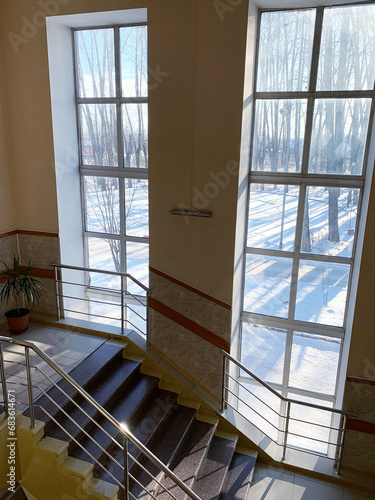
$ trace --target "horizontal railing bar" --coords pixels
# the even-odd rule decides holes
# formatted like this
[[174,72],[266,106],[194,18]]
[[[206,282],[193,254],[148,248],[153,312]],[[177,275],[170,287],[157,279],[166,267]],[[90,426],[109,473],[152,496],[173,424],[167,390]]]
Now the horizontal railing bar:
[[228,372],[225,372],[229,377],[230,378],[236,383],[250,394],[260,401],[260,402],[266,406],[277,415],[281,418],[286,418],[266,403],[252,392],[245,386],[241,384],[238,380],[234,379]]
[[122,488],[124,488],[123,484],[119,481],[118,481],[116,477],[111,474],[111,472],[106,469],[94,456],[84,448],[82,444],[76,439],[51,415],[49,413],[45,408],[39,405],[35,405],[35,407],[37,407],[41,409],[56,425],[68,435],[70,439],[76,443],[94,462],[103,470]]
[[83,267],[73,266],[61,264],[50,264],[51,267],[61,269],[67,269],[86,272],[117,276],[122,277],[126,277],[130,279],[148,293],[152,292],[149,288],[144,285],[131,275],[127,273],[123,273],[112,271],[108,271]]
[[79,405],[74,399],[70,396],[52,379],[46,374],[44,373],[42,369],[36,367],[60,392],[62,394],[72,403],[88,418],[104,433],[110,438],[112,442],[121,448],[122,448],[121,444],[115,439],[95,420],[82,408]]
[[[155,500],[157,500],[155,496],[143,485],[142,484],[140,481],[131,474],[129,472],[129,478],[130,478],[137,484],[141,487],[143,491],[147,492],[147,494],[151,496]],[[136,498],[135,496],[134,498]]]
[[[57,403],[49,396],[47,392],[42,389],[42,393],[75,425],[77,426],[79,430],[85,434],[110,460],[118,465],[118,466],[123,468],[119,462],[111,455],[83,428]],[[69,433],[61,426],[61,427],[64,431],[70,437]],[[86,453],[90,454],[86,451]],[[36,405],[39,406],[40,408],[40,405]]]
[[[132,454],[128,452],[128,455],[131,460],[133,460],[133,463],[137,464],[138,468],[139,467],[148,475],[162,488],[170,495],[176,500],[178,500],[174,495],[168,492],[168,491],[163,485],[150,471],[146,469],[146,467],[141,464],[140,461],[135,458]],[[145,488],[144,485],[143,488]]]
[[74,380],[71,376],[67,373],[35,344],[33,342],[1,336],[0,341],[10,342],[9,343],[31,348],[45,361],[85,399],[89,402],[109,421],[135,445],[161,470],[177,484],[188,496],[194,500],[201,500],[199,496],[197,495],[188,487],[159,459],[140,441],[124,426],[121,425],[109,412],[96,402],[94,398],[88,393],[78,384]]
[[117,303],[100,301],[89,298],[76,297],[62,294],[56,294],[58,297],[70,299],[83,301],[89,303],[94,303],[107,305],[119,307],[121,305]]
[[318,442],[329,445],[337,446],[337,443],[333,443],[329,441],[322,440],[317,438],[310,437],[306,435],[302,435],[295,433],[289,431],[288,434],[293,436],[298,437],[305,439],[312,440],[310,441]]
[[89,312],[83,312],[76,310],[72,310],[65,308],[60,307],[59,310],[61,311],[70,312],[83,315],[96,317],[114,320],[117,321],[121,321],[121,318],[117,318],[109,316],[101,315],[94,314]]
[[[280,431],[280,429],[273,424],[265,417],[259,413],[246,402],[240,398],[238,396],[237,399],[247,406],[249,409],[255,413],[264,420],[275,429],[278,431]],[[232,395],[236,396],[231,390],[227,388],[227,391],[231,393]]]
[[276,391],[269,385],[249,370],[238,361],[225,351],[221,349],[221,353],[240,368],[240,369],[244,370],[247,374],[256,380],[267,389],[275,395],[284,402],[289,403],[296,404],[304,406],[334,413],[342,415],[346,415],[352,417],[356,417],[357,415],[351,412],[346,411],[314,404],[284,397]]
[[241,414],[238,410],[238,409],[233,406],[227,401],[225,399],[225,402],[228,406],[241,415],[250,423],[260,432],[270,439],[272,442],[279,446],[279,444],[270,436],[266,432],[261,429],[255,424],[250,421],[247,417]]
[[308,425],[316,426],[334,431],[335,431],[339,432],[341,429],[334,427],[322,424],[315,423],[310,421],[307,421],[290,417],[290,421],[300,422],[300,423]]
[[131,306],[125,305],[126,308],[130,310],[135,314],[141,319],[144,321],[147,321],[147,318],[145,318],[137,312],[130,307]]

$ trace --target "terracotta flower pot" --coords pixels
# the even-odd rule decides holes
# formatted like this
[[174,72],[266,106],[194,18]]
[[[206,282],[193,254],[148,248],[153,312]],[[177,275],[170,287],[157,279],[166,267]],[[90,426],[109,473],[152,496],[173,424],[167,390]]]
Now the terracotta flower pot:
[[25,308],[20,308],[20,316],[17,309],[13,309],[6,312],[5,314],[10,332],[16,334],[20,334],[27,330],[29,321],[30,310]]

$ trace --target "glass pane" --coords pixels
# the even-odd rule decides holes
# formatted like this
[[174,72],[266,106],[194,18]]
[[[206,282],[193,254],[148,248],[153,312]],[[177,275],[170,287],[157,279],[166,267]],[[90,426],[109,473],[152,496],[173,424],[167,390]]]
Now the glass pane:
[[114,34],[113,29],[95,29],[91,30],[75,31],[76,53],[76,65],[78,93],[79,97],[112,97],[116,96],[115,77]]
[[[144,243],[126,242],[126,257],[127,273],[139,281],[145,286],[148,287],[149,279],[149,247],[148,243]],[[127,290],[131,293],[137,295],[145,295],[145,291],[130,279],[128,279],[128,286]]]
[[148,69],[147,64],[147,26],[132,26],[128,27],[120,28],[121,66],[122,97],[143,97],[147,96],[147,73]]
[[107,177],[84,176],[85,211],[86,231],[91,231],[112,234],[120,234],[119,192],[119,182],[117,178]]
[[252,160],[252,170],[262,171],[285,172],[300,172],[305,129],[306,111],[306,100],[256,100],[253,149]]
[[348,257],[352,257],[353,249],[354,236],[356,229],[356,224],[359,196],[359,189],[315,187],[308,187],[304,216],[302,238],[301,250],[308,253]]
[[307,333],[293,332],[293,339],[290,370],[289,385],[291,387],[302,389],[329,395],[333,395],[335,391],[336,380],[341,342],[340,339],[315,335]]
[[[307,450],[310,450],[322,454],[327,454],[328,446],[327,444],[330,440],[330,429],[332,417],[332,413],[328,411],[320,410],[297,404],[292,404],[291,406],[289,426],[288,445]],[[334,405],[327,401],[304,397],[299,395],[289,394],[290,398],[330,408]],[[335,442],[332,436],[330,441]]]
[[356,99],[317,99],[315,102],[309,164],[309,172],[321,174],[337,174],[358,175],[362,174],[365,147],[369,118],[371,99]]
[[280,409],[280,399],[275,395],[265,388],[261,386],[250,384],[245,384],[239,386],[238,395],[240,399],[238,402],[238,412],[265,434],[273,440],[277,442],[278,434],[279,419]]
[[334,326],[343,326],[350,268],[349,265],[336,263],[301,260],[298,277],[296,308],[294,319]]
[[125,206],[126,228],[126,234],[129,236],[134,236],[148,238],[149,234],[148,225],[149,220],[148,191],[148,181],[143,179],[133,179],[129,178],[125,180]]
[[79,106],[80,134],[82,161],[84,165],[109,166],[118,166],[117,138],[117,129],[116,104],[83,104]]
[[293,251],[299,192],[299,186],[283,185],[259,184],[251,184],[249,203],[249,212],[247,242],[247,247],[265,248],[269,249]]
[[[282,384],[284,360],[286,337],[286,330],[277,329],[243,322],[242,329],[241,363],[253,373],[266,382]],[[247,377],[245,371],[242,376]]]
[[148,123],[147,104],[125,104],[122,106],[123,120],[123,131],[124,153],[124,167],[144,168],[148,168]]
[[290,287],[292,264],[292,260],[287,258],[252,255],[246,255],[246,262],[245,288],[244,305],[244,309],[250,312],[286,318],[288,315],[288,310]]
[[313,37],[315,21],[315,10],[290,10],[292,11],[263,12],[261,16],[259,51],[259,60],[257,80],[257,91],[302,91],[308,89],[312,50]]
[[[87,238],[88,268],[111,271],[120,271],[120,242],[117,240],[98,238],[92,238]],[[96,273],[90,273],[89,278],[89,286],[102,287],[111,289],[120,290],[121,288],[120,277]]]
[[375,4],[365,5],[344,7],[326,8],[324,14],[318,74],[317,90],[365,90],[374,88],[375,66],[374,60],[375,54]]

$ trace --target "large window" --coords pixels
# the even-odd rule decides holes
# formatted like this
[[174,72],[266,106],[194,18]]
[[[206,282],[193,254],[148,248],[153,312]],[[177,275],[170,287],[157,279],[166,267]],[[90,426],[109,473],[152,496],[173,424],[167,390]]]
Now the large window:
[[[147,62],[147,26],[142,24],[74,30],[76,92],[83,219],[86,261],[87,267],[129,273],[144,284],[148,286],[148,182],[147,177],[148,163]],[[94,274],[88,278],[91,287],[119,288],[119,279],[105,275]],[[130,292],[132,285],[130,281],[127,286]],[[139,288],[132,292],[139,293]]]
[[242,321],[241,361],[252,371],[286,396],[329,406],[336,404],[337,376],[346,329],[347,308],[350,292],[369,145],[369,133],[373,117],[375,62],[375,4],[297,10],[262,11],[259,20],[249,192]]

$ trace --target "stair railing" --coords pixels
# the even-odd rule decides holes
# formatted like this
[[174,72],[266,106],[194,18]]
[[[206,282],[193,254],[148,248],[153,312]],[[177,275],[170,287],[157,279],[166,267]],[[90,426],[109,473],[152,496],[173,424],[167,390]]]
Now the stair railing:
[[[323,456],[334,461],[337,475],[341,473],[343,453],[348,418],[356,418],[356,414],[350,412],[285,397],[272,387],[257,376],[227,352],[222,350],[223,359],[222,380],[222,411],[225,415],[226,408],[230,407],[236,412],[241,414],[250,424],[254,425],[263,434],[277,445],[282,446],[282,456],[281,461],[285,461],[288,448],[313,455]],[[326,425],[293,416],[293,408],[306,407],[312,411],[317,410],[327,413],[330,417],[330,424]],[[316,433],[318,428],[330,436],[336,436],[336,440],[326,439],[320,439],[307,434],[302,434],[291,430],[291,425],[307,430],[308,426],[312,426]],[[314,446],[306,447],[294,445],[288,442],[289,438],[299,439],[305,442],[314,442],[319,446],[327,449],[331,446],[335,451],[330,458],[325,452],[314,451]],[[262,397],[249,389],[249,385],[241,382],[241,371],[266,390],[267,397]],[[279,404],[280,411],[272,407],[269,400],[270,396],[276,397]],[[337,427],[332,424],[332,416],[336,416]],[[257,424],[254,424],[254,418],[249,417],[250,412],[256,418]],[[246,395],[253,403],[244,400]],[[241,390],[245,396],[238,396]],[[270,428],[275,436],[270,436]],[[260,403],[262,410],[256,408]],[[242,405],[244,410],[238,408]]]
[[[9,418],[8,385],[17,385],[27,388],[28,402],[17,401],[17,404],[29,407],[31,429],[36,427],[35,409],[40,410],[52,420],[78,446],[85,451],[90,458],[123,490],[125,499],[136,498],[129,489],[129,479],[138,486],[152,498],[156,499],[157,494],[162,490],[175,500],[177,500],[176,496],[162,485],[162,481],[156,477],[134,456],[130,453],[128,448],[130,442],[154,465],[191,499],[196,500],[202,499],[186,485],[140,441],[129,430],[125,425],[120,423],[87,392],[67,373],[33,342],[0,336],[0,371],[3,400],[5,419]],[[79,430],[95,443],[104,454],[123,470],[123,481],[121,482],[91,454],[85,450],[79,441],[71,435],[49,411],[40,404],[39,394],[35,399],[32,391],[36,389],[59,409],[68,420],[75,424]],[[122,465],[85,431],[50,395],[49,391],[52,386],[56,388],[77,408],[90,419],[92,424],[96,426],[106,434],[116,446],[123,450],[123,461]],[[122,444],[118,441],[118,436],[113,437],[93,418],[49,375],[41,368],[35,365],[35,360],[31,361],[31,350],[53,370],[53,371],[70,385],[82,398],[89,403],[104,417],[106,421],[110,422],[122,437]],[[18,382],[7,380],[5,366],[9,364],[17,364],[26,369],[26,382]],[[24,347],[25,363],[11,361],[6,359],[6,352],[3,348],[3,343]],[[148,490],[146,486],[140,483],[130,470],[130,463],[134,464],[149,476],[156,484],[156,493]],[[43,375],[50,385],[46,390],[37,383],[33,383],[32,370]]]
[[[54,268],[57,315],[57,320],[60,321],[66,313],[94,318],[109,320],[113,323],[120,325],[121,334],[124,334],[127,325],[145,337],[147,349],[149,348],[149,298],[151,290],[130,274],[61,264],[50,264]],[[118,288],[111,288],[107,286],[90,285],[87,278],[91,275],[108,276],[114,278],[119,278]],[[145,292],[145,296],[133,293],[128,290],[127,281],[128,279],[142,291]],[[62,270],[71,271],[69,280],[62,280]],[[105,313],[105,309],[118,309],[119,314],[115,317],[112,312]],[[133,306],[145,308],[145,315],[141,314],[135,310]],[[92,312],[95,307],[104,309],[104,313]],[[129,320],[128,316],[129,310],[134,316],[134,320]],[[75,270],[81,279],[73,278]],[[136,324],[136,320],[141,321],[141,326]],[[74,307],[81,303],[84,307]],[[73,295],[75,289],[78,293]],[[109,300],[104,300],[106,296]]]

